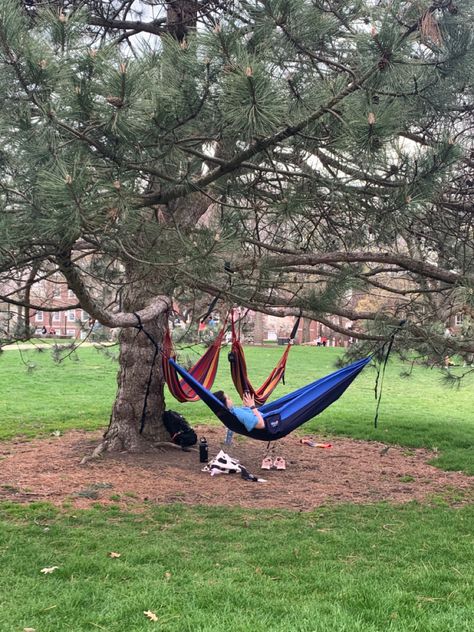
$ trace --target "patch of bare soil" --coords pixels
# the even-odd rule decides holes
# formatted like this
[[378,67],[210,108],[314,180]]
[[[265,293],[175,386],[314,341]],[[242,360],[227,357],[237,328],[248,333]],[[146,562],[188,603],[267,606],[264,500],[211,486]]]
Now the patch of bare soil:
[[[73,431],[62,436],[27,442],[0,442],[0,498],[21,502],[46,501],[59,505],[67,501],[78,507],[84,508],[98,502],[102,504],[119,503],[130,508],[147,500],[159,504],[179,502],[190,505],[221,505],[251,508],[282,508],[305,511],[327,503],[374,503],[382,501],[401,503],[412,501],[428,502],[435,496],[440,495],[455,502],[472,501],[474,497],[474,478],[458,472],[445,472],[426,463],[436,455],[427,449],[410,449],[373,442],[356,441],[339,437],[332,439],[332,448],[322,449],[301,444],[299,436],[294,434],[276,443],[274,455],[282,455],[288,464],[285,471],[261,471],[260,466],[267,444],[235,436],[232,447],[225,447],[225,452],[238,459],[252,473],[265,478],[265,483],[245,481],[238,474],[213,476],[202,470],[197,449],[187,452],[172,448],[140,454],[119,453],[106,455],[83,465],[79,464],[84,456],[90,454],[99,441],[99,434]],[[207,437],[212,457],[222,448],[225,432],[220,428],[196,427],[198,435]],[[316,442],[328,440],[312,437]]]

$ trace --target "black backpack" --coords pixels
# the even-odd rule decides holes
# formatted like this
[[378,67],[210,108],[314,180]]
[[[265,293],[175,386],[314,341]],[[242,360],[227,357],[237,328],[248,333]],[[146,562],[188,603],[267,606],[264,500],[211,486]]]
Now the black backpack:
[[163,421],[166,429],[170,435],[172,442],[184,448],[195,445],[197,442],[197,435],[183,416],[176,412],[171,410],[168,410],[163,413]]

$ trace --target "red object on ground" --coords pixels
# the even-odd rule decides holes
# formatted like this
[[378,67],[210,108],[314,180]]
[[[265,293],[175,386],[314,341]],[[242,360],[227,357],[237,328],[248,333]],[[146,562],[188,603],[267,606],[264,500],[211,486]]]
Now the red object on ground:
[[307,445],[311,447],[323,448],[324,449],[331,448],[333,444],[329,443],[317,443],[309,439],[302,438],[300,441],[301,444]]

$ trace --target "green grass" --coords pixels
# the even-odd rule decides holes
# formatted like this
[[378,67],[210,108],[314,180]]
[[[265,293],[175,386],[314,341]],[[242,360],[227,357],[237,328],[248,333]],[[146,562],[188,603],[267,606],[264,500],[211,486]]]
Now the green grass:
[[[13,350],[7,350],[0,355],[0,439],[6,439],[20,435],[31,437],[59,430],[63,431],[74,428],[95,429],[107,424],[116,387],[117,364],[112,362],[94,348],[83,348],[60,364],[54,363],[49,351],[27,350],[20,352]],[[28,371],[27,364],[33,365],[34,369]]]
[[[113,508],[61,514],[45,505],[21,506],[6,503],[0,507],[0,587],[1,629],[10,632],[29,627],[41,632],[106,630],[110,632],[136,632],[148,630],[187,632],[234,630],[238,632],[399,632],[467,632],[471,630],[474,601],[472,586],[473,505],[450,511],[443,507],[341,506],[321,509],[308,514],[285,512],[252,512],[219,508],[149,507],[140,515],[127,515]],[[149,610],[157,614],[159,621],[152,624],[142,613]],[[54,573],[42,575],[41,568],[59,566]],[[110,559],[108,552],[120,552],[120,558]]]
[[[373,428],[375,407],[374,392],[375,371],[369,365],[340,399],[303,428],[302,432],[332,435],[342,434],[360,439],[375,440],[414,447],[438,448],[439,455],[436,464],[446,469],[463,471],[474,474],[474,386],[472,378],[459,390],[452,390],[442,385],[439,371],[416,367],[410,379],[401,379],[402,364],[394,361],[387,367],[378,429]],[[115,394],[117,366],[92,348],[81,348],[77,354],[78,360],[69,359],[59,366],[52,363],[49,352],[25,351],[5,351],[0,357],[0,440],[20,435],[30,437],[58,430],[63,431],[72,428],[96,429],[106,426]],[[333,370],[336,357],[341,350],[322,348],[296,347],[291,350],[286,373],[286,384],[278,386],[275,396],[288,392]],[[282,353],[282,348],[264,348],[250,347],[246,349],[250,377],[257,386],[261,383]],[[203,403],[181,404],[168,397],[168,406],[184,414],[192,425],[200,423],[218,423]],[[224,349],[215,385],[234,394]],[[37,368],[29,373],[21,359],[35,364]]]
[[[166,632],[269,632],[466,632],[471,629],[474,601],[472,564],[474,504],[453,508],[445,499],[433,497],[431,506],[408,505],[344,506],[324,507],[310,513],[174,506],[158,507],[147,504],[132,516],[115,507],[78,511],[66,503],[61,511],[41,503],[24,506],[11,503],[0,504],[0,629],[10,632],[32,627],[38,632],[81,631],[136,632],[155,630]],[[439,373],[416,368],[412,380],[400,379],[401,364],[393,363],[387,368],[379,429],[373,429],[374,401],[374,370],[367,368],[341,399],[303,429],[306,433],[338,434],[411,446],[438,447],[440,466],[474,473],[472,453],[474,443],[472,382],[457,392],[441,387]],[[75,428],[93,429],[106,426],[115,392],[117,366],[92,348],[81,348],[76,360],[69,359],[59,366],[52,363],[49,353],[7,351],[0,356],[0,439],[21,435],[29,437]],[[290,353],[286,384],[277,387],[280,395],[331,371],[339,350],[296,347]],[[282,348],[251,348],[247,350],[251,377],[258,385],[276,362]],[[183,405],[169,400],[168,405],[184,413],[192,423],[217,423],[202,403]],[[225,356],[215,383],[232,393]],[[159,622],[149,621],[142,612],[155,611]],[[463,501],[462,495],[453,489],[451,503]],[[51,574],[41,574],[42,567],[60,567]],[[23,361],[36,363],[36,370],[26,371]],[[112,550],[121,554],[116,560],[107,556]]]

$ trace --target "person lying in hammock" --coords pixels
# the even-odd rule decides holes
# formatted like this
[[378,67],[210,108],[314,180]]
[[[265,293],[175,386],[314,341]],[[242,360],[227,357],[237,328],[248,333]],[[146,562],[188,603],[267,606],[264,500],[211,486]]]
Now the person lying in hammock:
[[261,414],[255,404],[254,398],[255,397],[248,392],[244,392],[243,399],[243,407],[238,407],[234,406],[231,397],[221,390],[213,393],[214,396],[230,410],[245,427],[249,431],[256,429],[265,429],[265,422]]
[[[263,416],[255,405],[254,396],[248,392],[244,392],[243,399],[244,406],[240,407],[235,407],[230,397],[223,390],[212,393],[245,427],[249,432],[255,429],[265,429],[266,425]],[[285,460],[279,456],[274,459],[267,454],[263,459],[261,469],[269,470],[274,468],[280,470],[286,470],[286,465]]]

